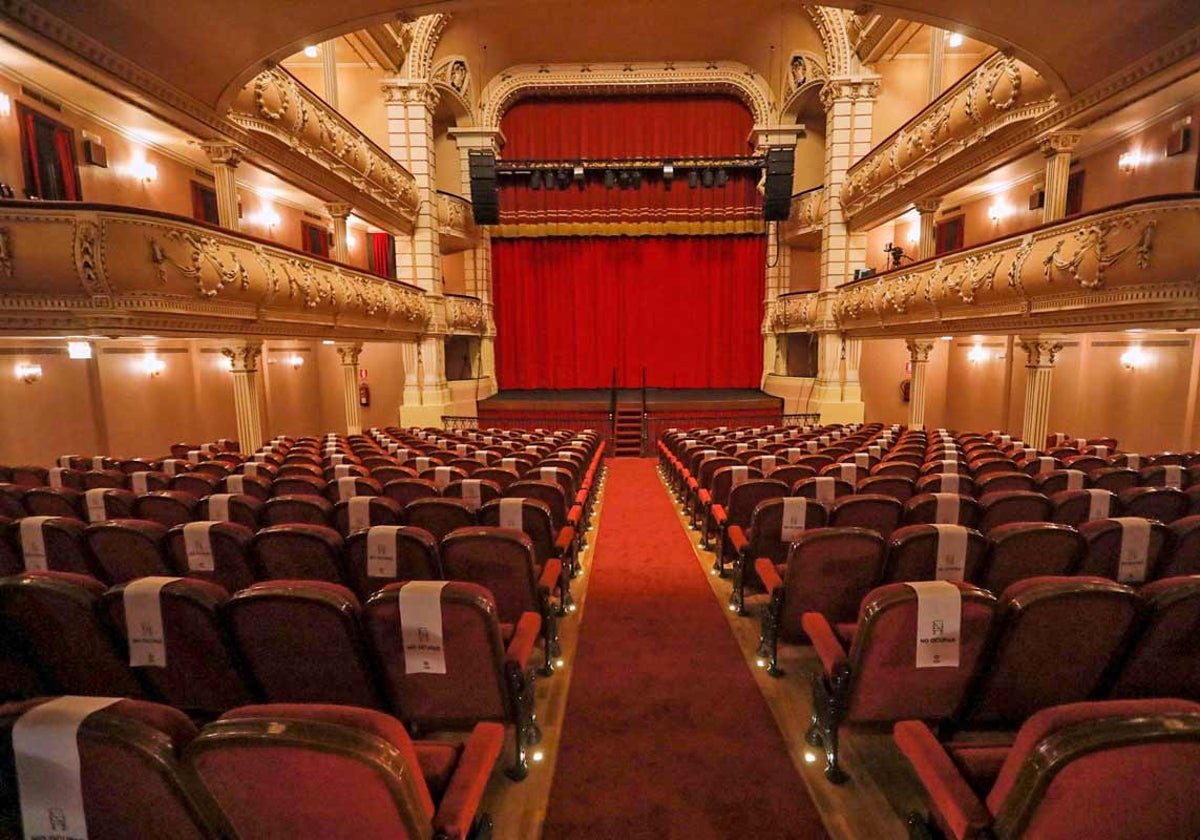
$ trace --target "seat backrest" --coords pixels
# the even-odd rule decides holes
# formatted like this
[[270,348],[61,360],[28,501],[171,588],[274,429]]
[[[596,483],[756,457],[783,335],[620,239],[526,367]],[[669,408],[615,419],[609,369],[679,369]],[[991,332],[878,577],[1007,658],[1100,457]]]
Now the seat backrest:
[[[102,597],[101,609],[116,636],[123,641],[131,666],[156,697],[191,714],[213,715],[252,701],[251,691],[238,664],[232,641],[223,624],[222,610],[228,599],[228,593],[218,585],[203,580],[184,578],[145,578],[111,587]],[[161,650],[149,645],[129,645],[129,638],[146,639],[146,630],[139,623],[130,627],[128,610],[131,604],[134,621],[151,620],[152,631],[148,637],[161,639]]]
[[5,634],[17,639],[26,660],[35,666],[47,687],[57,693],[105,696],[143,697],[143,691],[128,666],[107,626],[100,618],[97,604],[106,587],[92,578],[62,572],[30,572],[0,580],[0,626]]
[[392,716],[371,710],[322,705],[276,704],[236,708],[208,727],[189,747],[184,757],[231,823],[234,836],[248,840],[312,837],[327,840],[356,840],[367,836],[399,840],[431,840],[434,803],[421,772],[418,756],[402,724]]
[[789,487],[786,483],[768,478],[750,478],[733,487],[730,491],[726,510],[729,524],[748,527],[753,513],[759,504],[769,499],[786,497],[789,493]]
[[437,541],[429,532],[416,526],[376,526],[351,533],[346,542],[346,565],[344,570],[351,588],[364,602],[374,592],[389,583],[408,580],[437,580],[442,578],[442,573]]
[[1033,716],[1022,726],[986,799],[988,810],[995,815],[994,836],[1002,838],[1030,838],[1102,837],[1106,840],[1141,840],[1152,837],[1186,840],[1200,835],[1200,813],[1193,785],[1200,768],[1200,706],[1186,701],[1171,699],[1084,702],[1048,709]]
[[981,512],[979,504],[974,498],[956,493],[936,492],[915,495],[905,503],[903,521],[905,525],[920,524],[957,524],[972,528],[976,527],[979,521]]
[[829,507],[833,504],[835,500],[854,493],[854,484],[843,479],[830,476],[817,476],[810,478],[803,479],[792,486],[791,495],[813,499]]
[[1123,490],[1118,493],[1125,516],[1152,519],[1167,524],[1188,515],[1190,503],[1187,495],[1181,490],[1171,487],[1136,487]]
[[272,496],[299,495],[308,495],[323,496],[328,484],[323,477],[304,475],[291,475],[289,476],[278,476],[272,482]]
[[958,709],[968,687],[982,662],[997,610],[995,595],[970,584],[959,582],[946,582],[958,589],[960,601],[957,665],[917,666],[919,591],[904,583],[887,584],[871,591],[864,599],[859,612],[857,629],[848,656],[852,682],[847,710],[848,719],[859,721],[892,721],[906,719],[936,720],[949,717]]
[[1040,493],[1028,491],[1003,491],[984,494],[979,500],[981,509],[978,530],[986,534],[996,527],[1016,522],[1046,522],[1050,518],[1052,507],[1049,499]]
[[889,582],[944,580],[979,582],[989,546],[987,538],[977,530],[958,525],[946,524],[919,524],[905,526],[892,532],[884,579]]
[[271,479],[264,475],[257,475],[235,474],[226,477],[219,486],[221,492],[237,495],[248,495],[265,502],[270,496],[271,490]]
[[29,516],[47,516],[71,518],[87,521],[83,508],[83,494],[79,491],[66,488],[54,488],[34,486],[29,488],[21,498],[22,504]]
[[354,595],[343,586],[322,581],[282,580],[256,584],[232,596],[225,607],[228,624],[239,650],[263,696],[271,702],[330,703],[381,709],[380,697],[360,629],[360,606]]
[[781,632],[794,638],[800,623],[800,617],[806,612],[820,612],[832,623],[854,622],[861,600],[881,580],[886,551],[886,542],[878,532],[856,527],[830,527],[802,532],[791,545],[784,577],[784,608],[780,618]]
[[429,611],[413,594],[412,583],[391,583],[373,595],[363,608],[364,631],[381,667],[380,676],[393,713],[401,720],[431,729],[458,728],[487,720],[503,722],[514,718],[516,701],[506,683],[505,650],[496,606],[489,592],[478,584],[450,580],[423,595],[440,603],[443,672],[422,671],[408,664],[402,624],[406,621],[404,590],[409,590],[408,608],[425,617]]
[[396,501],[403,506],[418,499],[434,497],[438,497],[440,492],[433,481],[413,477],[395,479],[386,483],[383,488],[383,495]]
[[337,532],[330,528],[318,525],[300,524],[285,524],[267,527],[257,532],[250,543],[250,553],[256,576],[259,580],[310,580],[343,583],[342,560],[343,540]]
[[264,504],[262,519],[263,524],[269,526],[293,523],[315,525],[328,527],[332,524],[333,504],[323,497],[308,494],[276,495]]
[[1078,528],[1087,543],[1087,551],[1079,570],[1081,574],[1093,575],[1133,585],[1160,577],[1160,564],[1170,540],[1170,532],[1163,523],[1136,517],[1127,516],[1086,522]]
[[1187,575],[1200,574],[1200,515],[1192,515],[1176,520],[1168,526],[1170,533],[1169,554],[1162,559],[1159,575],[1164,578]]
[[12,572],[45,570],[64,572],[88,576],[96,576],[94,560],[84,538],[85,526],[79,519],[68,517],[28,516],[13,522],[6,526],[9,543],[19,552],[21,566]]
[[138,518],[156,522],[168,528],[194,520],[198,499],[187,492],[164,490],[140,495],[135,500],[134,513]]
[[1160,579],[1143,587],[1138,591],[1147,609],[1136,641],[1124,660],[1108,696],[1119,698],[1158,697],[1200,697],[1200,577],[1187,576]]
[[446,536],[439,545],[444,575],[449,580],[460,580],[479,584],[491,592],[496,603],[501,623],[515,624],[524,612],[540,612],[540,602],[537,591],[536,556],[532,540],[523,532],[508,528],[480,526],[459,529]]
[[189,493],[198,498],[217,492],[220,482],[218,478],[210,474],[193,471],[175,475],[171,480],[169,489]]
[[514,499],[497,499],[482,506],[477,513],[478,525],[493,527],[506,527],[521,530],[529,537],[534,547],[536,562],[539,569],[555,556],[557,539],[562,530],[555,528],[550,509],[545,503],[533,498],[519,497],[521,504],[518,518],[510,506],[505,514],[505,506]]
[[433,535],[438,541],[456,529],[470,526],[476,523],[476,516],[470,504],[461,499],[439,497],[414,500],[405,506],[402,513],[403,521],[406,525],[421,528]]
[[904,503],[916,493],[915,486],[913,480],[899,475],[873,474],[859,481],[856,487],[856,493],[863,494],[885,495]]
[[830,512],[829,525],[835,527],[860,527],[878,532],[885,540],[889,538],[900,522],[904,509],[902,502],[891,496],[876,494],[858,494],[844,497],[835,502]]
[[[17,770],[25,762],[47,765],[45,758],[39,759],[38,747],[69,743],[73,729],[77,768],[68,761],[40,774],[51,793],[60,794],[78,784],[86,827],[75,824],[65,808],[51,818],[25,826],[26,836],[85,836],[93,838],[177,838],[181,840],[212,840],[229,835],[226,823],[205,791],[181,769],[182,750],[196,737],[196,727],[184,713],[170,707],[134,699],[119,699],[96,710],[92,697],[41,698],[0,706],[0,808],[15,818],[21,807]],[[24,804],[40,817],[49,802],[39,795],[37,782],[27,778],[25,793],[34,800]],[[20,749],[28,758],[18,759],[15,749]],[[19,820],[13,829],[20,836]],[[64,831],[60,820],[68,820]]]
[[1032,577],[1076,574],[1084,560],[1087,550],[1086,542],[1077,530],[1071,527],[1046,523],[1012,523],[995,527],[987,536],[991,544],[982,581],[983,587],[1000,594],[1017,581]]
[[464,480],[454,481],[447,485],[443,492],[443,497],[461,499],[467,502],[476,512],[482,505],[501,497],[503,492],[501,486],[492,480],[476,478],[469,478]]
[[164,541],[168,529],[159,523],[141,519],[118,519],[110,521],[90,524],[85,530],[85,540],[95,560],[98,574],[102,579],[112,584],[124,582],[138,577],[169,574],[170,570],[164,555]]
[[360,496],[337,502],[334,506],[333,519],[336,530],[345,537],[355,531],[377,525],[399,525],[402,520],[402,506],[393,500],[384,496]]
[[[264,522],[265,503],[256,497],[248,494],[212,494],[200,499],[195,510],[196,520],[227,521],[255,530]],[[314,497],[303,496],[299,498],[310,499]],[[324,500],[318,499],[318,503]]]
[[1112,581],[1094,577],[1035,577],[1013,583],[1001,596],[1000,623],[991,649],[989,666],[983,669],[968,701],[966,718],[974,723],[1016,726],[1040,709],[1094,697],[1126,647],[1139,617],[1140,603],[1135,591]]
[[1083,523],[1095,519],[1103,519],[1120,515],[1120,505],[1117,495],[1108,490],[1091,488],[1079,490],[1066,490],[1056,493],[1050,497],[1052,507],[1050,521],[1061,524],[1077,527]]
[[168,531],[165,540],[165,554],[174,573],[215,583],[229,593],[235,592],[254,583],[255,579],[249,553],[250,543],[255,533],[245,526],[230,522],[201,520],[176,526]]
[[1109,490],[1115,493],[1119,493],[1123,490],[1137,486],[1138,476],[1136,469],[1121,466],[1098,469],[1091,473],[1092,487]]

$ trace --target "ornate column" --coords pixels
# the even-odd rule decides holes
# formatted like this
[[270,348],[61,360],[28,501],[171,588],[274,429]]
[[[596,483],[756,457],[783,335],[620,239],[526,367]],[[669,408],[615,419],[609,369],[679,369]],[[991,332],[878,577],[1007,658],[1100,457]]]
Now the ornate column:
[[928,85],[928,101],[933,102],[941,94],[942,86],[945,51],[945,30],[933,27],[929,27],[930,45],[930,69]]
[[908,425],[912,427],[922,428],[925,422],[926,378],[927,367],[930,354],[936,344],[931,340],[906,338],[906,344],[910,354],[911,374]]
[[922,260],[934,256],[936,249],[935,216],[942,202],[942,197],[928,197],[914,201],[914,208],[919,212],[919,241],[917,259]]
[[338,343],[334,346],[340,360],[343,374],[343,388],[346,434],[353,435],[361,433],[361,424],[359,412],[358,391],[359,357],[363,348],[362,343]]
[[217,200],[219,225],[233,231],[239,230],[238,205],[238,197],[235,176],[235,171],[242,159],[242,150],[231,143],[215,141],[201,144],[201,148],[206,152],[213,167]]
[[396,236],[398,277],[419,286],[427,292],[440,297],[443,291],[434,151],[433,117],[440,95],[427,79],[387,78],[382,83],[388,125],[390,154],[413,175],[418,194],[419,208],[412,237]]
[[1041,449],[1046,439],[1051,388],[1052,373],[1058,354],[1063,348],[1062,342],[1054,337],[1040,336],[1022,336],[1018,339],[1027,356],[1027,377],[1022,437],[1028,447]]
[[349,248],[347,242],[347,220],[352,211],[351,204],[343,202],[334,202],[325,205],[325,209],[331,216],[333,220],[333,247],[332,256],[335,261],[345,264],[349,263]]
[[1076,131],[1057,131],[1048,134],[1039,139],[1039,146],[1046,160],[1045,193],[1043,212],[1043,222],[1051,222],[1063,218],[1066,214],[1067,189],[1070,172],[1072,154],[1081,140],[1081,133]]
[[325,102],[334,110],[338,110],[338,85],[335,41],[331,40],[322,43],[320,49]]
[[258,449],[265,439],[263,424],[264,411],[258,384],[258,363],[264,347],[261,340],[239,342],[221,348],[221,354],[230,360],[234,389],[234,401],[239,441],[242,453],[250,453]]

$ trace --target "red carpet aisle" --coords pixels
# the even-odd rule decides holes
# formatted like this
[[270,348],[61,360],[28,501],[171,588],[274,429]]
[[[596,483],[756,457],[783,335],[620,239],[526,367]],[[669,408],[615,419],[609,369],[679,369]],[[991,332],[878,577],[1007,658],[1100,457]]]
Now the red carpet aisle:
[[739,837],[809,839],[827,836],[788,755],[782,737],[754,681],[650,459],[609,460],[603,515],[596,546],[557,765],[542,837],[546,840],[581,838],[711,840]]

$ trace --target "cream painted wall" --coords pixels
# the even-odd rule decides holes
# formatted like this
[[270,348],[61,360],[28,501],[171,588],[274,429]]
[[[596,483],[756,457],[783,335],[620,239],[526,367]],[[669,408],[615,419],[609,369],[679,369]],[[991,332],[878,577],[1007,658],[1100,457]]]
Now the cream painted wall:
[[816,250],[792,248],[790,258],[789,291],[815,291],[819,289],[820,281],[820,251]]
[[467,295],[465,275],[465,251],[448,254],[443,254],[441,258],[441,264],[444,282],[444,293]]
[[[910,405],[901,399],[900,382],[911,375],[906,368],[910,354],[903,339],[864,339],[860,365],[860,377],[867,419],[873,422],[907,423]],[[933,427],[945,425],[945,387],[947,364],[949,357],[948,342],[937,341],[931,354],[927,370],[926,413],[926,426]]]
[[[19,341],[4,342],[0,350],[0,452],[0,464],[50,464],[58,455],[71,453],[92,454],[101,450],[99,426],[96,422],[97,404],[89,384],[89,369],[95,365],[94,361],[69,360],[64,345]],[[16,378],[13,372],[15,365],[22,362],[39,364],[44,371],[40,381],[28,384]]]
[[793,176],[793,193],[803,191],[822,186],[824,181],[825,133],[824,114],[815,117],[804,118],[805,134],[797,140],[795,151],[795,160]]

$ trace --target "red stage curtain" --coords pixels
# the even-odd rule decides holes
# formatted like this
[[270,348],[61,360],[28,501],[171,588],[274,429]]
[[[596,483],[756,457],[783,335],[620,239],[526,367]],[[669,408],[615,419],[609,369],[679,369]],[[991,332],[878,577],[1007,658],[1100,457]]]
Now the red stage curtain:
[[643,365],[649,387],[698,388],[758,388],[762,371],[761,308],[764,286],[765,236],[678,237],[588,237],[492,240],[495,318],[497,326],[496,363],[500,388],[608,388],[615,367],[619,387],[640,387]]

